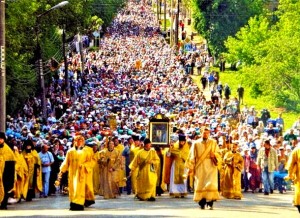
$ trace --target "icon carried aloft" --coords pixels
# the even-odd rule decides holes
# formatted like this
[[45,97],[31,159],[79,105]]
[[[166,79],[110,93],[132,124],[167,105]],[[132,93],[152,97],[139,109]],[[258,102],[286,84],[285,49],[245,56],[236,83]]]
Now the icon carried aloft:
[[157,146],[163,147],[167,147],[169,145],[170,133],[169,118],[166,117],[162,114],[158,113],[149,119],[149,135],[151,142],[152,140],[152,145]]

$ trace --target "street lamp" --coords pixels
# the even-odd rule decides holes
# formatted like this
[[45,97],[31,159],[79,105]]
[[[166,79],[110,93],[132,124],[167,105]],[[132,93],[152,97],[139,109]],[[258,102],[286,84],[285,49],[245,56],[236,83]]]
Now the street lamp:
[[49,12],[58,8],[60,8],[68,4],[70,2],[66,1],[62,1],[64,2],[61,2],[58,4],[52,7],[43,13],[38,15],[37,14],[37,18],[39,18],[49,13]]
[[47,109],[46,100],[45,85],[43,69],[42,54],[40,45],[39,40],[39,30],[40,18],[47,14],[53,10],[60,8],[68,4],[70,2],[66,1],[64,1],[52,7],[43,13],[36,16],[37,28],[37,41],[36,54],[38,61],[38,70],[39,80],[41,92],[42,115],[42,117],[46,119],[47,117]]

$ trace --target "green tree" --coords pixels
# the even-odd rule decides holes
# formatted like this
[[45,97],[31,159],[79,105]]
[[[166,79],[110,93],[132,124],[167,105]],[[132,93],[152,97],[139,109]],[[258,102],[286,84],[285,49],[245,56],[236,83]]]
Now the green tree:
[[[259,88],[264,96],[269,96],[270,101],[277,106],[282,106],[292,110],[300,111],[300,50],[299,46],[300,40],[300,29],[299,25],[300,19],[300,2],[293,0],[281,0],[276,14],[278,18],[278,22],[269,27],[266,18],[260,18],[261,24],[254,20],[250,20],[248,27],[242,28],[235,38],[229,38],[226,44],[230,53],[226,55],[233,60],[240,60],[244,61],[245,65],[240,71],[245,78],[244,82],[249,84],[258,84]],[[253,34],[258,31],[258,34]]]
[[235,63],[240,62],[244,65],[250,65],[255,63],[260,62],[261,58],[266,55],[266,49],[263,45],[264,42],[270,38],[270,32],[269,30],[270,26],[269,22],[267,18],[263,16],[255,16],[249,20],[248,24],[240,29],[235,36],[229,36],[225,43],[225,47],[228,52],[224,55],[229,63]]
[[[39,1],[35,0],[18,0],[16,1],[8,0],[6,12],[6,52],[7,60],[6,64],[7,84],[6,92],[7,94],[7,113],[10,114],[22,109],[23,104],[28,97],[39,93],[38,79],[36,65],[37,55],[36,57],[37,37],[39,41],[42,51],[42,58],[45,66],[50,58],[55,57],[60,63],[63,59],[62,52],[62,33],[61,29],[65,29],[67,34],[67,38],[70,38],[78,33],[88,34],[98,29],[103,24],[108,26],[117,12],[124,4],[125,0],[88,0],[84,1],[80,0],[69,0],[69,4],[61,8],[52,11],[39,19],[39,25],[37,25],[37,15],[42,14],[53,6],[61,2],[62,0],[49,1],[43,0]],[[95,2],[99,2],[107,6],[100,12],[93,7]],[[52,76],[51,72],[46,71],[48,79]]]
[[230,36],[235,35],[239,29],[247,23],[250,17],[261,14],[263,11],[263,0],[198,0],[194,0],[193,10],[194,14],[193,16],[195,20],[194,25],[196,30],[207,40],[209,48],[211,54],[218,55],[225,51],[224,41]]
[[92,5],[92,13],[102,19],[104,23],[103,26],[104,29],[110,25],[113,19],[119,10],[125,5],[126,1],[127,0],[93,0]]
[[[41,4],[27,0],[22,1],[11,1],[7,2],[8,6],[6,10],[6,46],[7,60],[6,64],[7,92],[7,113],[10,113],[21,107],[24,100],[30,96],[36,89],[37,79],[34,62],[32,62],[35,46],[35,26],[35,20],[32,18]],[[26,8],[26,13],[24,13],[24,8]]]

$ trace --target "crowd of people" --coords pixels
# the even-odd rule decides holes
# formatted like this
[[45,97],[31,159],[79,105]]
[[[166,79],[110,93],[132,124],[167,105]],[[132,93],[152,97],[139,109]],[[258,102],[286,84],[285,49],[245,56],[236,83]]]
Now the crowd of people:
[[[63,63],[54,77],[47,93],[47,119],[43,119],[40,113],[40,101],[37,97],[29,99],[22,111],[17,117],[7,117],[7,132],[0,134],[0,182],[0,195],[1,209],[6,209],[9,197],[16,199],[30,201],[39,193],[39,197],[45,198],[59,191],[70,195],[70,210],[81,210],[95,203],[95,193],[106,199],[116,198],[124,192],[140,200],[156,201],[157,196],[168,191],[171,197],[182,198],[190,192],[194,192],[194,199],[203,210],[206,206],[212,210],[214,201],[219,200],[221,195],[225,198],[242,199],[242,191],[262,192],[266,195],[272,194],[276,188],[282,194],[289,187],[289,183],[283,179],[288,175],[286,164],[292,151],[295,150],[300,140],[293,131],[283,135],[284,124],[281,114],[274,120],[264,110],[260,118],[254,107],[249,108],[245,105],[240,108],[244,90],[239,87],[236,98],[226,83],[223,88],[218,73],[210,71],[211,59],[206,50],[189,42],[191,48],[187,51],[183,49],[177,50],[169,46],[160,33],[158,22],[149,5],[142,2],[129,1],[127,6],[119,12],[101,41],[98,51],[85,51],[83,58],[71,52],[68,58],[71,89],[71,96],[65,96]],[[171,132],[169,145],[165,148],[159,147],[151,148],[151,141],[149,133],[149,119],[158,113],[170,119]],[[202,87],[197,87],[190,74],[201,74]],[[291,166],[289,176],[294,179],[295,170]],[[300,125],[295,122],[294,131],[299,132]],[[84,60],[84,69],[81,68],[81,60]],[[294,205],[300,206],[299,199]],[[295,163],[296,157],[291,158]]]

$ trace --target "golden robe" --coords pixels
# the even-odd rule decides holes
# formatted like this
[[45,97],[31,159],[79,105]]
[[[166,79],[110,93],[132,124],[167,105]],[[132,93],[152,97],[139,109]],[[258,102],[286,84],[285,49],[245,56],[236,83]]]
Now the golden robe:
[[18,151],[15,151],[16,165],[15,169],[16,171],[16,178],[14,186],[14,196],[16,199],[20,199],[23,196],[26,200],[28,189],[24,189],[25,184],[27,184],[28,180],[28,167],[24,158]]
[[63,173],[68,171],[69,187],[69,194],[70,202],[79,205],[83,205],[88,206],[92,204],[95,200],[94,196],[93,181],[93,168],[95,164],[93,148],[86,146],[81,150],[76,150],[73,146],[67,153],[66,157],[59,170]]
[[142,200],[146,200],[150,198],[155,198],[156,196],[156,191],[157,175],[156,170],[158,167],[159,162],[159,158],[156,152],[153,148],[148,151],[143,149],[139,151],[132,162],[129,167],[132,171],[133,172],[137,171],[136,184],[137,184],[136,189],[136,194],[138,198]]
[[108,199],[115,198],[119,195],[119,174],[121,163],[121,155],[119,151],[115,149],[111,151],[110,152],[107,148],[99,153],[99,160],[101,171],[101,176],[102,178],[101,183],[101,187],[99,193],[104,196],[104,199]]
[[[25,190],[28,192],[30,189],[33,195],[34,192],[42,192],[43,188],[42,183],[42,171],[41,162],[40,158],[38,154],[35,150],[30,150],[32,151],[28,153],[25,151],[23,151],[22,154],[26,162],[28,169],[28,179],[24,185],[24,190]],[[35,196],[29,196],[29,198],[33,197]]]
[[220,185],[219,189],[221,193],[222,193],[224,186],[224,181],[225,175],[224,177],[225,172],[225,168],[224,159],[225,154],[229,151],[227,148],[223,148],[225,149],[220,149],[219,151],[220,155],[220,159],[221,161],[220,160],[219,175]]
[[[185,169],[185,161],[187,160],[189,153],[189,146],[187,142],[184,144],[182,148],[179,148],[179,141],[174,144],[174,146],[170,148],[166,155],[170,154],[171,162],[170,169],[166,170],[166,172],[169,172],[170,176],[170,186],[169,191],[171,196],[183,196],[187,195],[187,179],[185,176],[187,173]],[[166,165],[163,167],[167,167]]]
[[104,169],[104,165],[101,164],[101,162],[100,158],[107,149],[108,148],[104,148],[104,149],[98,152],[98,155],[97,164],[99,168],[99,185],[98,194],[101,196],[105,195],[104,194],[104,190],[105,178],[103,173]]
[[[120,162],[121,163],[120,168],[118,172],[119,178],[119,187],[125,187],[126,185],[126,181],[125,177],[126,179],[125,163],[125,159],[121,157],[122,158]],[[118,146],[115,146],[114,149],[118,150],[121,155],[124,149],[124,145],[122,144],[118,144]]]
[[244,164],[244,160],[240,153],[236,152],[236,153],[231,152],[233,151],[229,151],[225,154],[224,159],[224,165],[225,163],[224,170],[224,182],[223,184],[224,186],[222,190],[222,193],[225,198],[234,199],[240,199],[242,198],[241,185],[241,172],[243,169]]
[[[133,194],[136,194],[137,192],[137,180],[138,170],[134,170],[136,171],[131,171],[131,182],[132,190]],[[144,149],[140,147],[136,147],[132,149],[133,158],[132,161],[136,155],[140,151]]]
[[[79,167],[79,151],[77,151],[75,147],[72,147],[67,153],[65,159],[60,167],[60,172],[63,173],[67,172],[68,170],[68,186],[69,196],[70,202],[76,203],[75,202],[79,201],[80,197],[81,196],[76,196],[77,192],[76,193],[77,188],[79,185],[79,178],[77,174],[77,171]],[[80,204],[83,205],[83,204],[84,203]]]
[[[3,147],[1,148],[0,149],[0,205],[3,200],[5,195],[5,193],[6,191],[10,191],[9,190],[5,190],[4,180],[3,175],[5,168],[5,162],[8,161],[15,161],[15,157],[14,153],[7,144],[4,143]],[[11,186],[13,189],[13,180]],[[10,172],[14,174],[16,172]]]
[[99,159],[99,152],[95,152],[94,154],[94,158],[96,162],[93,169],[93,180],[94,194],[99,194],[100,184],[100,167],[98,163],[97,162]]
[[87,201],[95,203],[94,189],[93,184],[93,169],[96,163],[96,159],[94,159],[94,153],[93,148],[88,146],[84,146],[84,147],[81,151],[82,154],[79,157],[79,173],[80,177],[79,178],[79,182],[84,184],[84,194],[85,192],[84,202],[88,202]]
[[193,200],[198,202],[204,198],[208,201],[219,200],[218,183],[218,168],[213,162],[210,156],[210,152],[214,153],[214,154],[219,160],[220,158],[218,151],[220,149],[217,145],[216,140],[212,139],[207,139],[205,142],[201,139],[197,139],[193,144],[190,150],[189,156],[186,162],[186,167],[189,169],[190,173],[194,175],[194,195]]
[[289,158],[286,168],[288,171],[288,178],[292,179],[293,180],[295,189],[294,194],[293,205],[299,207],[300,205],[300,148],[298,147],[296,147],[292,152]]

